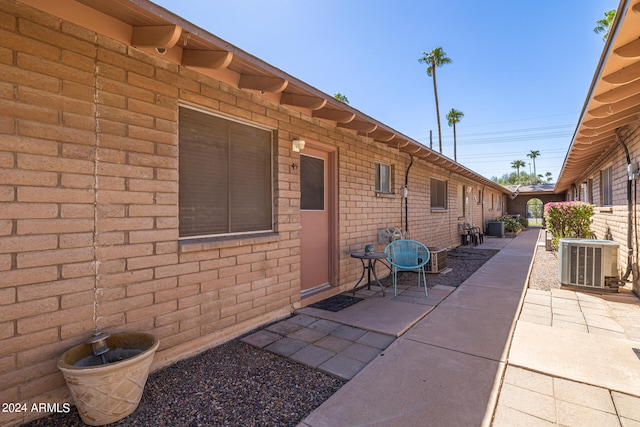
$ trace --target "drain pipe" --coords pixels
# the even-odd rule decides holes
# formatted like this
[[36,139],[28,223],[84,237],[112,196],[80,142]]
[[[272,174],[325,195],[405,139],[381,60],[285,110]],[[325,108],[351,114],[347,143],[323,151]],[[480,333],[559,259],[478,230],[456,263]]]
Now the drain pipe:
[[624,149],[627,163],[627,169],[629,174],[627,182],[627,206],[628,210],[627,214],[628,216],[627,223],[628,227],[627,234],[627,269],[620,282],[626,282],[632,271],[633,254],[632,237],[633,228],[632,221],[632,214],[633,210],[632,199],[632,176],[630,175],[632,166],[629,151],[626,145],[620,135],[620,129],[618,128],[615,132],[618,144]]
[[409,229],[408,224],[408,175],[413,163],[413,158],[410,154],[410,162],[406,170],[405,177],[405,185],[402,191],[405,203],[405,238],[409,237],[408,236]]

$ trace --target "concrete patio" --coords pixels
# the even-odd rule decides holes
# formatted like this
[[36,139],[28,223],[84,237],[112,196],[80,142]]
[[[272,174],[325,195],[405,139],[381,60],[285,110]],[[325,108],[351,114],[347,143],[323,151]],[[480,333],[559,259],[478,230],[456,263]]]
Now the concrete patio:
[[299,424],[304,427],[373,425],[404,426],[428,425],[441,426],[503,426],[526,425],[601,426],[640,425],[640,349],[640,309],[638,298],[631,294],[601,295],[557,289],[550,291],[527,290],[527,283],[538,239],[538,229],[530,229],[514,239],[487,238],[479,248],[502,249],[458,288],[438,287],[429,290],[429,297],[419,296],[418,288],[403,290],[412,301],[404,301],[401,295],[374,296],[336,313],[307,307],[299,310],[294,317],[247,337],[245,341],[350,381]]

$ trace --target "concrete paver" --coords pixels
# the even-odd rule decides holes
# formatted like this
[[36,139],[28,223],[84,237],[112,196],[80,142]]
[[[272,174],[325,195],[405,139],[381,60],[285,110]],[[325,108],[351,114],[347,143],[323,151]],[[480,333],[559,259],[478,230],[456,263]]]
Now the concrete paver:
[[611,394],[615,407],[617,411],[620,416],[626,418],[628,420],[632,420],[640,423],[640,397],[632,396],[625,394],[613,391]]
[[550,375],[640,396],[640,360],[632,349],[640,344],[634,341],[555,327],[544,326],[522,321],[518,321],[511,348],[509,359],[511,365],[523,367]]
[[407,339],[450,349],[464,353],[476,355],[498,361],[504,360],[504,350],[511,333],[511,324],[513,316],[471,309],[466,309],[453,306],[449,306],[440,310],[436,310],[408,331],[403,337]]
[[[492,393],[493,381],[499,363],[491,360],[400,338],[369,364],[353,379],[341,388],[328,400],[304,420],[304,426],[344,426],[365,425],[388,426],[472,426],[481,424],[487,408],[487,397]],[[482,375],[490,371],[492,375]]]
[[301,363],[315,368],[317,367],[331,358],[336,355],[336,353],[326,349],[313,345],[308,345],[310,346],[305,346],[290,356],[291,359]]
[[551,396],[528,389],[519,387],[505,382],[501,388],[500,397],[501,395],[500,404],[540,419],[551,422],[556,422],[556,400]]

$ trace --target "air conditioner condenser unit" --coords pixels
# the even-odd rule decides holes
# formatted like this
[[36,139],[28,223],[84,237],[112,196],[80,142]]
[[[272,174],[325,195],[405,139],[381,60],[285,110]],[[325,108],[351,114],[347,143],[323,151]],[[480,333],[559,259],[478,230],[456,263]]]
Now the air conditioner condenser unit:
[[447,248],[435,248],[429,247],[430,256],[429,260],[425,266],[426,273],[439,273],[447,268]]
[[619,284],[617,263],[619,244],[609,240],[600,240],[576,238],[565,238],[559,240],[559,280],[562,285],[576,286],[602,290],[617,290]]

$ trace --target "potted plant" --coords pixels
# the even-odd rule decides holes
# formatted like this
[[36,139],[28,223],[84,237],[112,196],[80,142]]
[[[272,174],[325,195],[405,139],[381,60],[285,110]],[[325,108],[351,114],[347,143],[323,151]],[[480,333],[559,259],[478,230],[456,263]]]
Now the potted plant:
[[58,361],[58,367],[62,372],[73,397],[80,416],[83,422],[89,425],[98,426],[115,422],[124,418],[134,412],[140,401],[154,355],[159,345],[159,340],[152,335],[143,333],[125,333],[109,335],[97,332],[88,342],[74,347],[65,352]]

